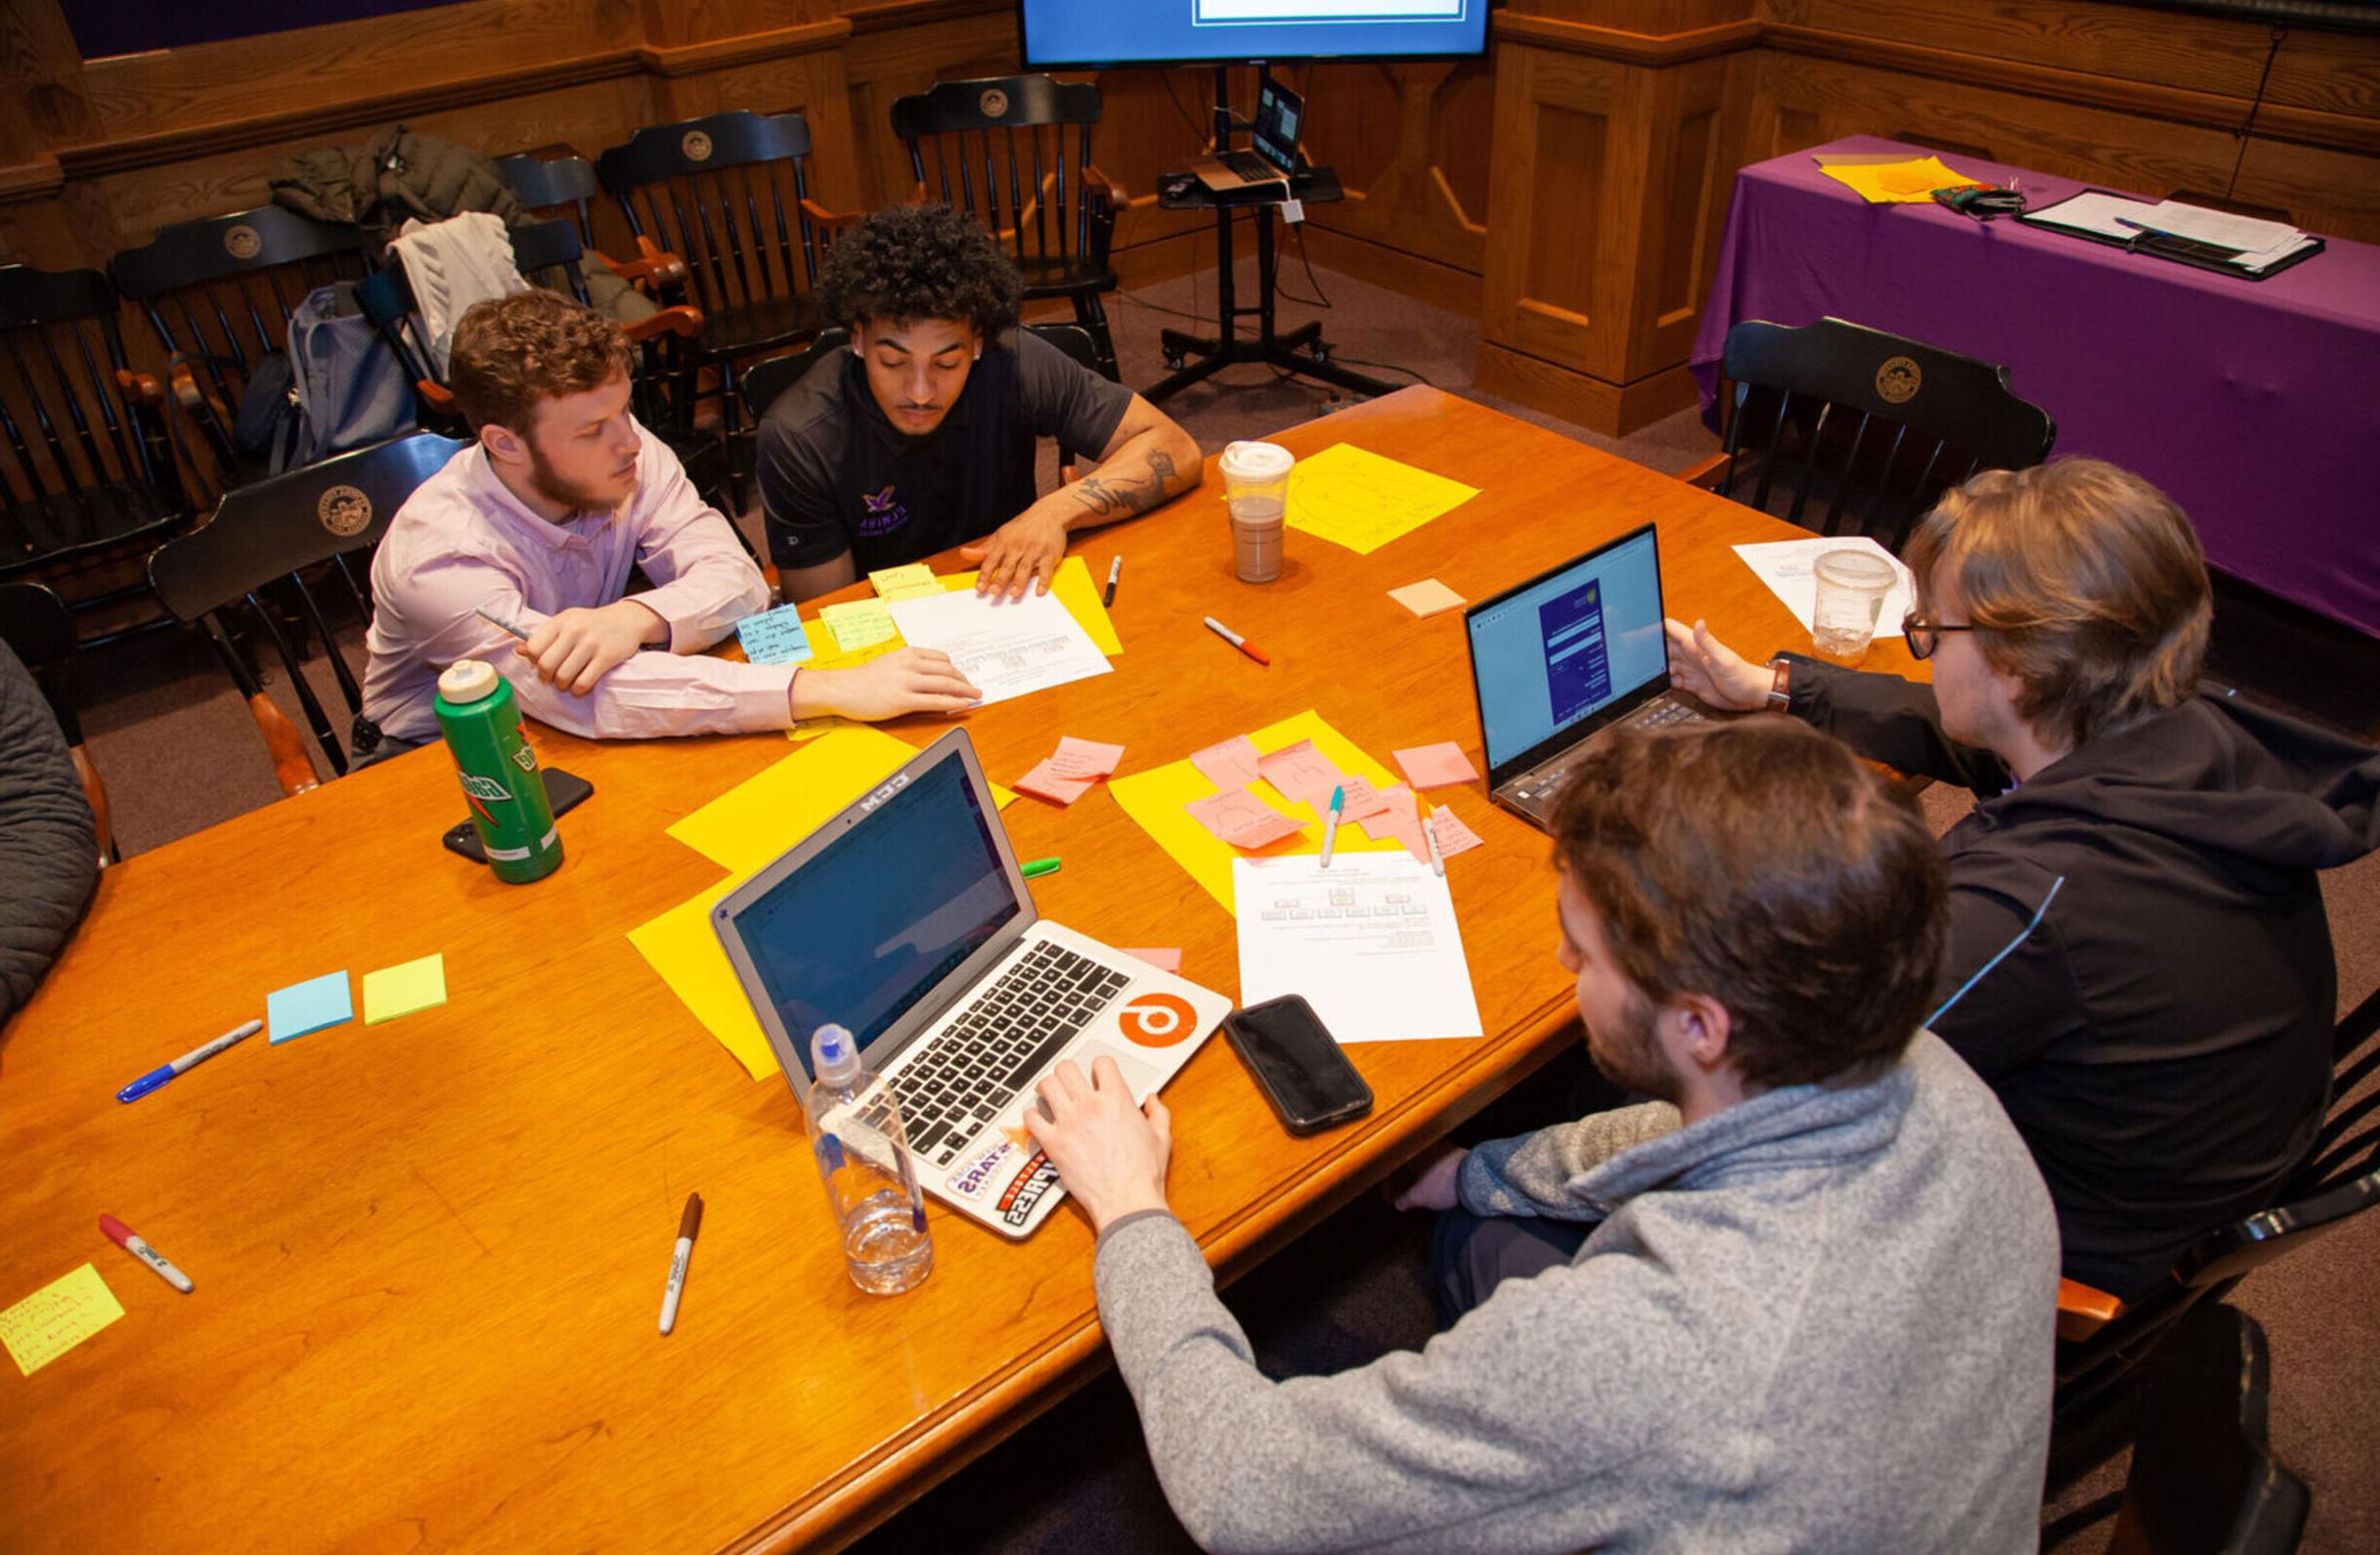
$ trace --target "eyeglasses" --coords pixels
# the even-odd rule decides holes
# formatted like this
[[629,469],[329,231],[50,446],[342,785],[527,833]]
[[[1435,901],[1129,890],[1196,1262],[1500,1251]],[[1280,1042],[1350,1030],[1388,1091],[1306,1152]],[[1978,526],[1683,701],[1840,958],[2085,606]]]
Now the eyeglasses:
[[1912,657],[1918,660],[1930,658],[1938,646],[1941,633],[1987,631],[1991,628],[1974,624],[1950,624],[1929,620],[1919,612],[1913,611],[1905,615],[1902,627],[1903,636]]

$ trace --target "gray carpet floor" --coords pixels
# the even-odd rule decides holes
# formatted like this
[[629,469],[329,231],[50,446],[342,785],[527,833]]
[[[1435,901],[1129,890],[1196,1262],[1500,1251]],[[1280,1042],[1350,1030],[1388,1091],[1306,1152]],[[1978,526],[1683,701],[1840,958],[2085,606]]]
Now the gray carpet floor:
[[[2311,1484],[2314,1502],[2304,1548],[2342,1555],[2380,1547],[2380,1215],[2249,1277],[2232,1299],[2265,1325],[2272,1352],[2271,1436],[2276,1456]],[[859,1547],[868,1551],[1187,1550],[1143,1455],[1128,1400],[1112,1375],[1096,1381],[871,1535]],[[88,742],[110,787],[119,847],[133,855],[275,800],[279,794],[246,710],[209,651],[181,634],[157,634],[96,654],[81,676]],[[1232,1290],[1266,1367],[1276,1375],[1329,1373],[1427,1340],[1432,1320],[1420,1277],[1424,1225],[1367,1199],[1349,1207]],[[1476,321],[1299,262],[1294,242],[1281,271],[1286,294],[1328,298],[1329,308],[1285,300],[1283,327],[1320,317],[1339,359],[1387,378],[1427,380],[1657,469],[1676,471],[1717,446],[1691,411],[1615,440],[1471,388]],[[1178,397],[1168,407],[1211,451],[1330,411],[1345,400],[1337,392],[1253,366],[1233,370]],[[1146,385],[1164,375],[1156,337],[1161,328],[1212,329],[1212,274],[1149,286],[1114,300],[1111,314],[1125,380]],[[2324,880],[2340,955],[2342,1009],[2380,985],[2380,861],[2365,861]],[[2122,1485],[2121,1457],[2049,1509],[2061,1513]],[[2380,726],[2367,675],[2344,720],[2367,732]],[[2287,702],[2296,677],[2286,667],[2241,683]],[[1955,821],[1961,799],[1936,788],[1926,801],[1937,827]],[[2104,1523],[2054,1546],[2074,1553],[2106,1547]],[[328,673],[318,674],[325,705],[340,705]],[[1253,294],[1253,263],[1242,267],[1243,295]],[[270,691],[296,717],[286,684]]]

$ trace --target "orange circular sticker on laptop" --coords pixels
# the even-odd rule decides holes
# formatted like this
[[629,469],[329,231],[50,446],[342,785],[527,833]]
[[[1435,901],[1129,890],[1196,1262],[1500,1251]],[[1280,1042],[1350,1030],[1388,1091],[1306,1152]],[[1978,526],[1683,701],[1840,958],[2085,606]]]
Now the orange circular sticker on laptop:
[[1177,996],[1165,993],[1143,995],[1130,1001],[1120,1014],[1120,1022],[1124,1035],[1137,1044],[1152,1047],[1170,1046],[1190,1037],[1195,1029],[1195,1013],[1189,1001]]

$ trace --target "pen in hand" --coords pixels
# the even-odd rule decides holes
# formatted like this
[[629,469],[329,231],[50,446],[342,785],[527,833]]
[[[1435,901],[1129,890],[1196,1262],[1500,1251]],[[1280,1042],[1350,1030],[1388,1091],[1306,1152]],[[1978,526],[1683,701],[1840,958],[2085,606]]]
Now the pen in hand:
[[659,1333],[669,1335],[674,1328],[692,1249],[699,1228],[703,1205],[698,1193],[689,1193],[683,1215],[659,1319]]
[[529,640],[531,634],[515,623],[498,615],[484,607],[474,607],[475,613],[485,620],[517,639],[525,643]]

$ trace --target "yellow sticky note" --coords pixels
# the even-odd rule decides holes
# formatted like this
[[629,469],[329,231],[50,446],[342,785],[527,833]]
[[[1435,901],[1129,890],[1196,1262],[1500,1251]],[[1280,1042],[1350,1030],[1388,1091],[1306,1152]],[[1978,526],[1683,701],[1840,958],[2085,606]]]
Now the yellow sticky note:
[[[1101,585],[1093,579],[1087,563],[1080,555],[1065,556],[1051,581],[1051,593],[1056,596],[1103,654],[1114,656],[1124,649],[1107,609],[1101,602]],[[948,591],[973,590],[980,572],[971,571],[944,576],[942,582]]]
[[881,599],[844,602],[820,607],[819,616],[833,636],[838,652],[847,652],[899,640],[899,634],[888,607]]
[[363,979],[364,1020],[368,1026],[443,1004],[447,1000],[442,952],[415,960],[366,974]]
[[123,1309],[93,1265],[87,1263],[0,1312],[0,1339],[24,1375],[29,1375],[125,1314]]
[[[1184,809],[1187,804],[1215,795],[1217,786],[1185,758],[1168,765],[1109,781],[1110,794],[1140,826],[1228,911],[1234,911],[1231,865],[1238,851],[1212,834]],[[1383,790],[1398,784],[1396,777],[1330,726],[1312,709],[1255,732],[1250,736],[1260,753],[1269,754],[1306,739],[1344,776],[1361,778]],[[1285,802],[1273,808],[1303,822],[1301,843],[1277,850],[1286,854],[1318,853],[1325,824],[1307,802]],[[1342,822],[1334,852],[1396,851],[1404,846],[1393,838],[1373,839],[1352,825]]]
[[1287,525],[1367,555],[1477,495],[1477,489],[1346,443],[1338,443],[1300,462],[1289,478]]
[[[630,932],[630,941],[699,1021],[758,1080],[779,1069],[708,917],[717,902],[916,754],[919,748],[870,726],[847,725],[823,734],[669,827],[668,834],[732,872],[725,879]],[[1003,809],[1018,796],[994,783],[994,802]]]
[[871,571],[868,576],[879,600],[889,601],[943,592],[943,584],[926,564],[917,563]]

